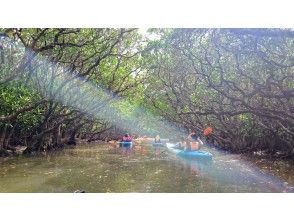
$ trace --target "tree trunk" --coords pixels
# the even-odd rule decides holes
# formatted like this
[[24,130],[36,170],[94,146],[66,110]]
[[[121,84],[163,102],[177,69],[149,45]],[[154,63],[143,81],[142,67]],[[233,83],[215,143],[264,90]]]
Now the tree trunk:
[[69,145],[76,145],[75,135],[76,137],[77,130],[74,130],[70,135],[69,141],[66,143]]
[[61,125],[60,125],[54,130],[52,138],[52,142],[54,147],[61,147]]
[[9,147],[10,140],[14,131],[16,123],[17,122],[13,122],[11,126],[10,127],[8,132],[6,132],[6,136],[4,141],[3,146],[5,148]]
[[43,134],[34,141],[30,143],[30,147],[29,145],[24,151],[23,154],[31,154],[32,152],[39,151],[42,149],[40,148],[44,148],[45,151],[46,147],[45,145],[44,147],[44,142],[45,134]]
[[6,135],[7,128],[7,124],[5,124],[1,127],[4,129],[1,129],[0,144],[0,150],[2,150],[3,149]]

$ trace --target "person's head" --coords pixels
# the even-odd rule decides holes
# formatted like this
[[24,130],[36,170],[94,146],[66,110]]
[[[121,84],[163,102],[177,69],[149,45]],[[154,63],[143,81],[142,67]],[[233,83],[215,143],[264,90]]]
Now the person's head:
[[157,139],[160,139],[160,136],[158,135],[157,134],[155,138]]
[[128,137],[130,135],[127,133],[123,136]]

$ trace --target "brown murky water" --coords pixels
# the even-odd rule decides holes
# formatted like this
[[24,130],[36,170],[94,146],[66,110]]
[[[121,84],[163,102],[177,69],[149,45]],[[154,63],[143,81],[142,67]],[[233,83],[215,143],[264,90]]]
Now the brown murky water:
[[122,154],[119,150],[104,144],[92,143],[94,144],[85,144],[76,148],[34,156],[3,159],[0,163],[0,192],[73,192],[80,189],[90,192],[200,192],[293,192],[294,180],[294,164],[281,162],[275,164],[270,161],[249,161],[243,160],[237,155],[228,155],[220,153],[212,149],[208,149],[214,154],[213,162],[200,162],[182,159],[166,149],[162,149],[159,154],[150,146],[137,147],[128,155]]

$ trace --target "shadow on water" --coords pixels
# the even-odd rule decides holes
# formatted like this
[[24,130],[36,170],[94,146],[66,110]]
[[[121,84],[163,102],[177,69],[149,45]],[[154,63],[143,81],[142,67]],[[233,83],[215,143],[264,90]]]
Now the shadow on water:
[[290,192],[291,187],[286,188],[284,182],[277,178],[267,174],[257,168],[252,164],[234,156],[217,152],[212,149],[214,156],[213,162],[202,162],[180,158],[165,149],[158,151],[147,145],[135,146],[130,154],[122,154],[119,148],[111,145],[94,143],[92,144],[85,144],[74,149],[66,149],[61,151],[27,157],[11,158],[1,161],[0,174],[0,192],[74,192],[80,189],[90,192],[284,192]]

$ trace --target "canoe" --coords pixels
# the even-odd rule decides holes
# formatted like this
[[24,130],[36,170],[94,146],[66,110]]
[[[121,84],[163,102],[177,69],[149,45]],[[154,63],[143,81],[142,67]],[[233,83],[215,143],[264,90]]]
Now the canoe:
[[167,143],[167,148],[178,156],[185,158],[194,159],[212,160],[212,154],[206,151],[199,151],[201,150],[195,151],[188,151],[182,150],[175,148],[175,144]]

